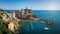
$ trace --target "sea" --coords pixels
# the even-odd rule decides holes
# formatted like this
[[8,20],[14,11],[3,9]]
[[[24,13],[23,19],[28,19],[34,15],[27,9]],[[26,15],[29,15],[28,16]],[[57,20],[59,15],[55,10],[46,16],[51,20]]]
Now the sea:
[[[23,23],[21,28],[19,30],[19,34],[60,34],[60,10],[32,10],[32,14],[36,15],[38,18],[43,18],[45,20],[50,20],[54,22],[54,24],[52,25],[43,24],[43,23],[37,21],[33,21],[30,23]],[[43,29],[46,28],[47,26],[48,30]]]

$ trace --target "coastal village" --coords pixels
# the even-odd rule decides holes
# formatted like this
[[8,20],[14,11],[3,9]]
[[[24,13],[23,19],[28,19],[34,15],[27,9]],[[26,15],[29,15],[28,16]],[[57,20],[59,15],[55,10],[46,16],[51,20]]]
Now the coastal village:
[[45,20],[41,18],[37,18],[37,16],[33,14],[32,15],[32,10],[30,9],[26,9],[28,8],[24,9],[18,10],[15,12],[13,10],[7,11],[9,12],[4,12],[4,10],[2,9],[0,9],[0,18],[2,18],[2,23],[6,25],[7,26],[7,30],[8,29],[15,34],[16,34],[20,33],[16,30],[19,30],[21,28],[21,24],[23,20],[29,20],[38,21],[45,24],[52,25],[54,22],[53,21]]

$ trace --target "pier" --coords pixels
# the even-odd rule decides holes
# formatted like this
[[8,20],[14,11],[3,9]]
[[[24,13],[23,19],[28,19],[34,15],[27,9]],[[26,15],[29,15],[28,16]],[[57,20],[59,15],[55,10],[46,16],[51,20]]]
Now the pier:
[[38,21],[45,24],[49,25],[53,25],[55,23],[52,21],[46,20],[38,18],[33,18],[34,21]]

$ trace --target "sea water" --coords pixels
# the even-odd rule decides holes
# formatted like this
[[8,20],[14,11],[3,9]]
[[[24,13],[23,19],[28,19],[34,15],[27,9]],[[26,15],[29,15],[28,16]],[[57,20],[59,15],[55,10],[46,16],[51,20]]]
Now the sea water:
[[[43,23],[37,21],[35,22],[34,21],[31,24],[30,23],[23,23],[21,28],[20,27],[19,34],[60,34],[60,10],[32,10],[32,14],[35,14],[38,18],[41,18],[46,20],[51,20],[51,21],[54,21],[54,25],[47,25],[47,24],[43,24]],[[46,31],[44,30],[45,27],[49,28],[49,30]],[[31,25],[32,24],[32,25]]]

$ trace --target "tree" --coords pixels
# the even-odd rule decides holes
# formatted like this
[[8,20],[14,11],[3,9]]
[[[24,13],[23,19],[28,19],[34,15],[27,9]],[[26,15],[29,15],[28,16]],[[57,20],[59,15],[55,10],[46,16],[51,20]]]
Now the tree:
[[4,25],[1,17],[0,18],[0,34],[11,34],[13,33],[9,30],[7,28],[5,24]]

